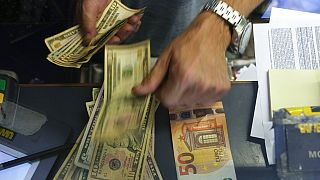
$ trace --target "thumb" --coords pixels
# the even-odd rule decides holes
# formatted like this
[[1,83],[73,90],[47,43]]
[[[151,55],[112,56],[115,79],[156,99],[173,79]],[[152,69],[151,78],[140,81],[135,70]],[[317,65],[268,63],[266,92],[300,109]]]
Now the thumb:
[[154,92],[159,86],[163,80],[167,72],[170,60],[171,54],[170,56],[171,48],[169,47],[165,49],[158,59],[156,63],[149,74],[144,79],[141,84],[136,86],[132,88],[132,93],[137,96],[140,96],[148,94]]
[[90,44],[88,43],[94,38],[97,33],[96,28],[96,24],[97,18],[99,11],[99,5],[97,1],[95,0],[83,0],[82,7],[82,14],[81,25],[83,32],[85,36],[85,40],[86,44]]

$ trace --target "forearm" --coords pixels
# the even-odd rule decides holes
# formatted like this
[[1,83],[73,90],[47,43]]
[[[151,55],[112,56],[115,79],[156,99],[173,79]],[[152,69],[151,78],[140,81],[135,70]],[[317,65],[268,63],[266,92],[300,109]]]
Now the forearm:
[[242,15],[247,16],[261,3],[264,1],[262,0],[222,0],[225,2],[235,9],[235,10],[239,11]]
[[[202,11],[199,15],[191,25],[192,26],[197,26],[201,27],[202,31],[206,37],[207,38],[211,39],[215,39],[215,41],[219,42],[219,46],[223,49],[226,49],[227,47],[230,43],[231,37],[230,26],[220,17],[216,14],[209,11]],[[223,0],[221,1],[225,2],[235,9],[235,10],[239,11],[241,15],[247,16],[264,0]]]

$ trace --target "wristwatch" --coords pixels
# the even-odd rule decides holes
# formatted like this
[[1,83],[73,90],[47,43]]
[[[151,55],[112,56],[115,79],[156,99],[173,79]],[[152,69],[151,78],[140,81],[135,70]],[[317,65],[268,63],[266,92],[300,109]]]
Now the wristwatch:
[[202,10],[210,11],[216,14],[224,20],[231,26],[233,30],[232,35],[232,42],[228,48],[228,51],[235,54],[243,54],[248,44],[251,35],[252,27],[252,23],[226,3],[220,0],[209,0],[205,5]]

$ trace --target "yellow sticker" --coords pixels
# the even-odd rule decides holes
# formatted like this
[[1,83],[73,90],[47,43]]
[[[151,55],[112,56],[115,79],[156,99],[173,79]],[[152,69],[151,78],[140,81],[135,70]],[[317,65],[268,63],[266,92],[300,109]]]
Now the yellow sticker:
[[2,93],[0,93],[0,104],[2,104],[4,99],[4,94]]
[[12,141],[15,137],[16,133],[13,131],[6,128],[0,126],[0,137],[3,137],[4,138]]

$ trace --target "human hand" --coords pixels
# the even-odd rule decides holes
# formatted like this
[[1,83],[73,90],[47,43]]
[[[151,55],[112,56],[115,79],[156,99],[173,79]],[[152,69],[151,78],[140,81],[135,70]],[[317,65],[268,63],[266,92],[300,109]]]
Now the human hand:
[[[92,39],[97,35],[96,24],[98,19],[99,19],[103,12],[105,8],[111,1],[112,0],[83,0],[79,7],[80,17],[78,17],[80,20],[80,24],[83,32],[85,36],[85,44],[89,44]],[[139,28],[141,23],[140,18],[141,17],[137,15],[133,15],[135,16],[130,17],[128,21],[107,43],[110,44],[119,44],[134,32],[136,32]],[[81,2],[81,0],[78,1]]]
[[203,12],[196,18],[186,31],[171,42],[159,57],[156,64],[147,77],[143,80],[141,84],[132,89],[133,94],[138,95],[145,95],[154,92],[159,100],[167,107],[176,107],[178,106],[191,107],[195,105],[208,105],[220,99],[230,88],[230,83],[227,71],[227,67],[225,57],[225,51],[230,42],[231,38],[229,27],[215,15],[209,12]]

